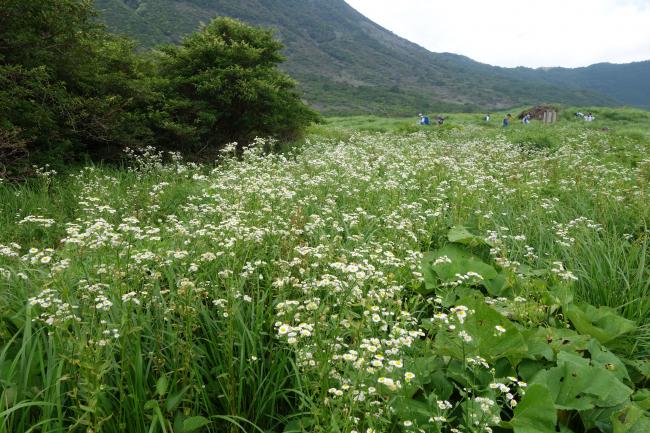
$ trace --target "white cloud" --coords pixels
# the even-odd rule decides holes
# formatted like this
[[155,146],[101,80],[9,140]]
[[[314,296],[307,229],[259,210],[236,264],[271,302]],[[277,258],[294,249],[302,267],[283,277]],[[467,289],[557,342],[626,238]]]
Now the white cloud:
[[544,0],[529,2],[496,2],[476,0],[438,0],[434,1],[414,0],[345,0],[353,7],[374,21],[397,34],[421,45],[434,52],[450,52],[465,55],[481,62],[502,66],[557,66],[576,67],[601,62],[620,63],[650,59],[650,0]]

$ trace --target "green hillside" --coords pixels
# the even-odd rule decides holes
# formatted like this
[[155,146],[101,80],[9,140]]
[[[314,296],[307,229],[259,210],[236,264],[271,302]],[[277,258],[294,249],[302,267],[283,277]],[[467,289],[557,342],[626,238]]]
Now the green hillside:
[[626,99],[627,93],[620,92],[605,79],[595,77],[593,81],[575,77],[565,83],[562,73],[492,67],[461,56],[445,53],[433,53],[386,30],[357,12],[342,0],[96,0],[100,16],[112,30],[132,36],[146,49],[164,43],[175,43],[217,15],[231,16],[253,24],[273,27],[286,47],[285,53],[288,59],[283,68],[300,82],[307,102],[327,114],[373,113],[382,114],[409,114],[424,110],[451,111],[476,109],[485,107],[498,108],[542,102],[554,102],[584,105],[640,105],[637,96]]
[[603,63],[592,65],[588,67],[571,69],[565,68],[538,69],[534,70],[522,68],[515,69],[517,73],[527,75],[534,79],[543,79],[551,84],[562,85],[568,85],[578,88],[595,91],[612,97],[629,105],[650,109],[650,86],[648,78],[650,77],[650,61],[618,64]]

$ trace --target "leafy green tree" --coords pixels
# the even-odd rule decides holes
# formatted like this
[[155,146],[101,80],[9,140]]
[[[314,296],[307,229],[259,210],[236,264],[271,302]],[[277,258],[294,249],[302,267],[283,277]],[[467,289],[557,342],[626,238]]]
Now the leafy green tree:
[[96,20],[92,0],[6,0],[0,3],[0,150],[1,172],[18,156],[29,155],[56,165],[87,154],[104,160],[119,157],[121,147],[151,144],[174,149],[215,148],[228,141],[247,141],[257,136],[292,137],[317,118],[317,114],[303,104],[295,90],[296,83],[276,68],[283,59],[280,53],[281,46],[269,31],[253,28],[231,19],[218,19],[199,32],[187,38],[180,47],[166,46],[156,54],[135,54],[133,41],[108,33]]
[[135,55],[130,41],[109,34],[96,22],[92,0],[5,0],[0,3],[0,125],[5,157],[11,148],[14,155],[18,146],[27,147],[32,154],[41,155],[48,154],[60,160],[87,152],[115,153],[116,145],[140,142],[152,136],[137,108],[145,105],[146,90],[141,84],[149,66]]
[[202,146],[214,147],[229,141],[246,141],[258,136],[292,137],[300,133],[305,126],[317,119],[317,114],[304,104],[295,90],[296,83],[276,67],[284,59],[280,52],[282,45],[274,39],[272,31],[255,28],[230,18],[217,18],[202,30],[186,38],[180,46],[166,46],[161,49],[160,72],[167,90],[167,116],[160,124],[168,142],[175,143],[182,137],[186,143]]
[[93,1],[89,0],[4,0],[0,5],[0,61],[6,64],[20,64],[28,68],[32,68],[47,65],[56,73],[64,77],[77,73],[81,55],[88,54],[87,41],[97,36],[100,28],[94,21]]

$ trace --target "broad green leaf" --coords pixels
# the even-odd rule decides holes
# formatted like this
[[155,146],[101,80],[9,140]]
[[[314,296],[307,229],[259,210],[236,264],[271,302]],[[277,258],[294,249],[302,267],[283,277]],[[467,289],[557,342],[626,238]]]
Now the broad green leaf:
[[478,273],[484,279],[492,279],[497,277],[497,271],[491,266],[482,261],[482,259],[460,246],[452,244],[448,244],[442,248],[435,251],[432,255],[432,262],[440,258],[447,257],[452,263],[441,262],[435,265],[431,264],[433,270],[443,282],[448,282],[457,280],[459,275],[464,275],[470,272]]
[[448,400],[454,392],[454,387],[447,377],[444,372],[439,370],[434,373],[431,377],[430,386],[440,401],[441,400]]
[[535,269],[529,266],[524,264],[520,264],[517,268],[517,273],[529,277],[543,277],[549,274],[549,269]]
[[650,380],[650,361],[646,360],[625,360],[628,366],[632,367],[632,372],[636,372],[638,377],[638,382]]
[[475,247],[483,245],[493,246],[483,238],[472,233],[464,226],[453,226],[449,231],[447,235],[448,240],[453,243],[457,243],[467,245],[471,247]]
[[636,329],[636,323],[620,316],[613,309],[606,307],[601,307],[597,308],[587,304],[572,304],[564,312],[578,332],[590,335],[605,344],[624,334],[628,333]]
[[631,380],[626,367],[622,360],[606,348],[604,347],[595,340],[591,340],[588,345],[587,348],[590,354],[592,361],[592,365],[604,368],[614,374],[617,378],[623,382],[631,382]]
[[554,307],[561,307],[566,308],[573,303],[574,297],[573,291],[569,285],[563,284],[551,287],[544,295],[544,300],[545,304]]
[[[453,331],[440,331],[436,337],[436,345],[440,353],[447,354],[461,360],[468,356],[479,355],[492,362],[500,358],[508,358],[515,365],[527,354],[527,345],[522,335],[514,324],[490,306],[485,303],[482,297],[462,299],[459,303],[474,311],[466,317],[463,328],[473,339],[469,342],[462,343],[458,335],[459,328]],[[507,330],[502,334],[496,330],[497,325]]]
[[487,279],[483,280],[482,284],[487,290],[490,295],[494,297],[500,297],[509,296],[512,294],[511,287],[505,274],[499,273],[495,278],[491,279]]
[[303,433],[311,430],[311,428],[315,423],[313,418],[309,417],[300,417],[302,418],[295,419],[286,424],[285,428],[283,429],[283,433]]
[[182,433],[190,433],[199,429],[211,423],[209,420],[201,416],[194,416],[187,418],[183,421],[183,428]]
[[546,369],[550,367],[548,361],[525,359],[521,361],[517,367],[517,375],[527,382],[531,382],[537,374],[541,371]]
[[470,373],[466,364],[462,359],[462,357],[458,357],[450,362],[449,363],[446,371],[445,372],[447,378],[464,388],[470,387],[472,382],[473,377]]
[[494,376],[499,377],[517,376],[517,370],[508,359],[504,358],[500,358],[495,361],[492,365],[492,369],[494,370]]
[[439,280],[437,275],[434,271],[431,265],[432,261],[435,260],[434,253],[430,252],[425,254],[423,258],[421,267],[423,275],[424,283],[424,290],[419,290],[422,294],[427,295],[436,291],[439,286]]
[[622,410],[616,413],[612,417],[613,433],[646,433],[650,432],[650,420],[644,410],[635,405],[631,404]]
[[580,411],[579,414],[586,431],[592,431],[594,428],[601,432],[612,432],[612,423],[611,419],[613,414],[620,411],[628,405],[630,401],[625,401],[624,403],[612,407],[604,408],[595,408],[591,410],[584,411]]
[[645,388],[637,391],[635,393],[632,397],[632,401],[641,408],[645,410],[650,410],[650,390]]
[[509,423],[514,429],[514,433],[546,433],[555,431],[555,427],[557,422],[557,415],[553,400],[549,391],[545,386],[538,384],[534,384],[527,389],[525,395],[516,407],[514,411],[514,417]]
[[549,389],[558,409],[573,410],[588,410],[597,407],[609,407],[618,405],[627,400],[632,393],[631,389],[626,386],[609,370],[591,365],[589,360],[568,352],[560,352],[557,356],[558,366],[547,370],[542,371],[535,376],[532,382],[545,385]]
[[414,380],[415,384],[424,385],[430,383],[431,379],[435,372],[443,370],[445,366],[440,357],[434,356],[427,356],[413,359],[409,364],[413,366],[411,368],[416,377]]
[[550,391],[557,408],[568,410],[589,410],[595,407],[593,396],[583,396],[583,390],[587,387],[589,379],[584,370],[580,370],[576,373],[571,367],[564,364],[557,367],[539,372],[533,380],[533,383],[541,384],[547,387]]
[[[473,387],[478,388],[488,388],[490,383],[494,382],[494,376],[491,371],[485,368],[475,368],[460,359],[450,361],[444,374],[448,379],[465,388]],[[471,356],[469,353],[467,357]]]
[[420,425],[423,425],[427,423],[433,411],[427,403],[417,400],[400,396],[393,401],[391,407],[398,418],[413,421]]
[[555,353],[550,343],[552,342],[553,337],[551,336],[553,328],[533,328],[522,330],[522,334],[526,341],[528,346],[528,357],[539,360],[543,358],[550,361],[555,359]]
[[569,329],[557,328],[550,328],[538,327],[540,328],[522,330],[522,333],[528,345],[528,356],[534,359],[545,359],[553,362],[560,351],[577,352],[586,350],[590,340],[590,336],[581,335],[574,331]]
[[422,294],[427,294],[437,291],[444,298],[445,294],[455,296],[446,284],[462,281],[462,277],[472,274],[467,281],[469,284],[484,286],[492,296],[504,296],[509,294],[510,284],[506,276],[498,273],[494,267],[486,263],[479,257],[468,251],[465,247],[455,244],[449,244],[440,249],[426,253],[422,261],[422,271],[425,284]]

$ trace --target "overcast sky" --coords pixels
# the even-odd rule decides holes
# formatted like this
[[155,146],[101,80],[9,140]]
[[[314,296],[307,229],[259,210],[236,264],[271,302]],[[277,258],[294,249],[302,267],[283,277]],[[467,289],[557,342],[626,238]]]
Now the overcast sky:
[[355,9],[389,30],[434,52],[448,52],[465,55],[477,61],[500,66],[527,66],[531,67],[550,66],[578,67],[600,62],[622,63],[650,59],[650,0],[553,0],[519,1],[463,0],[345,0]]

